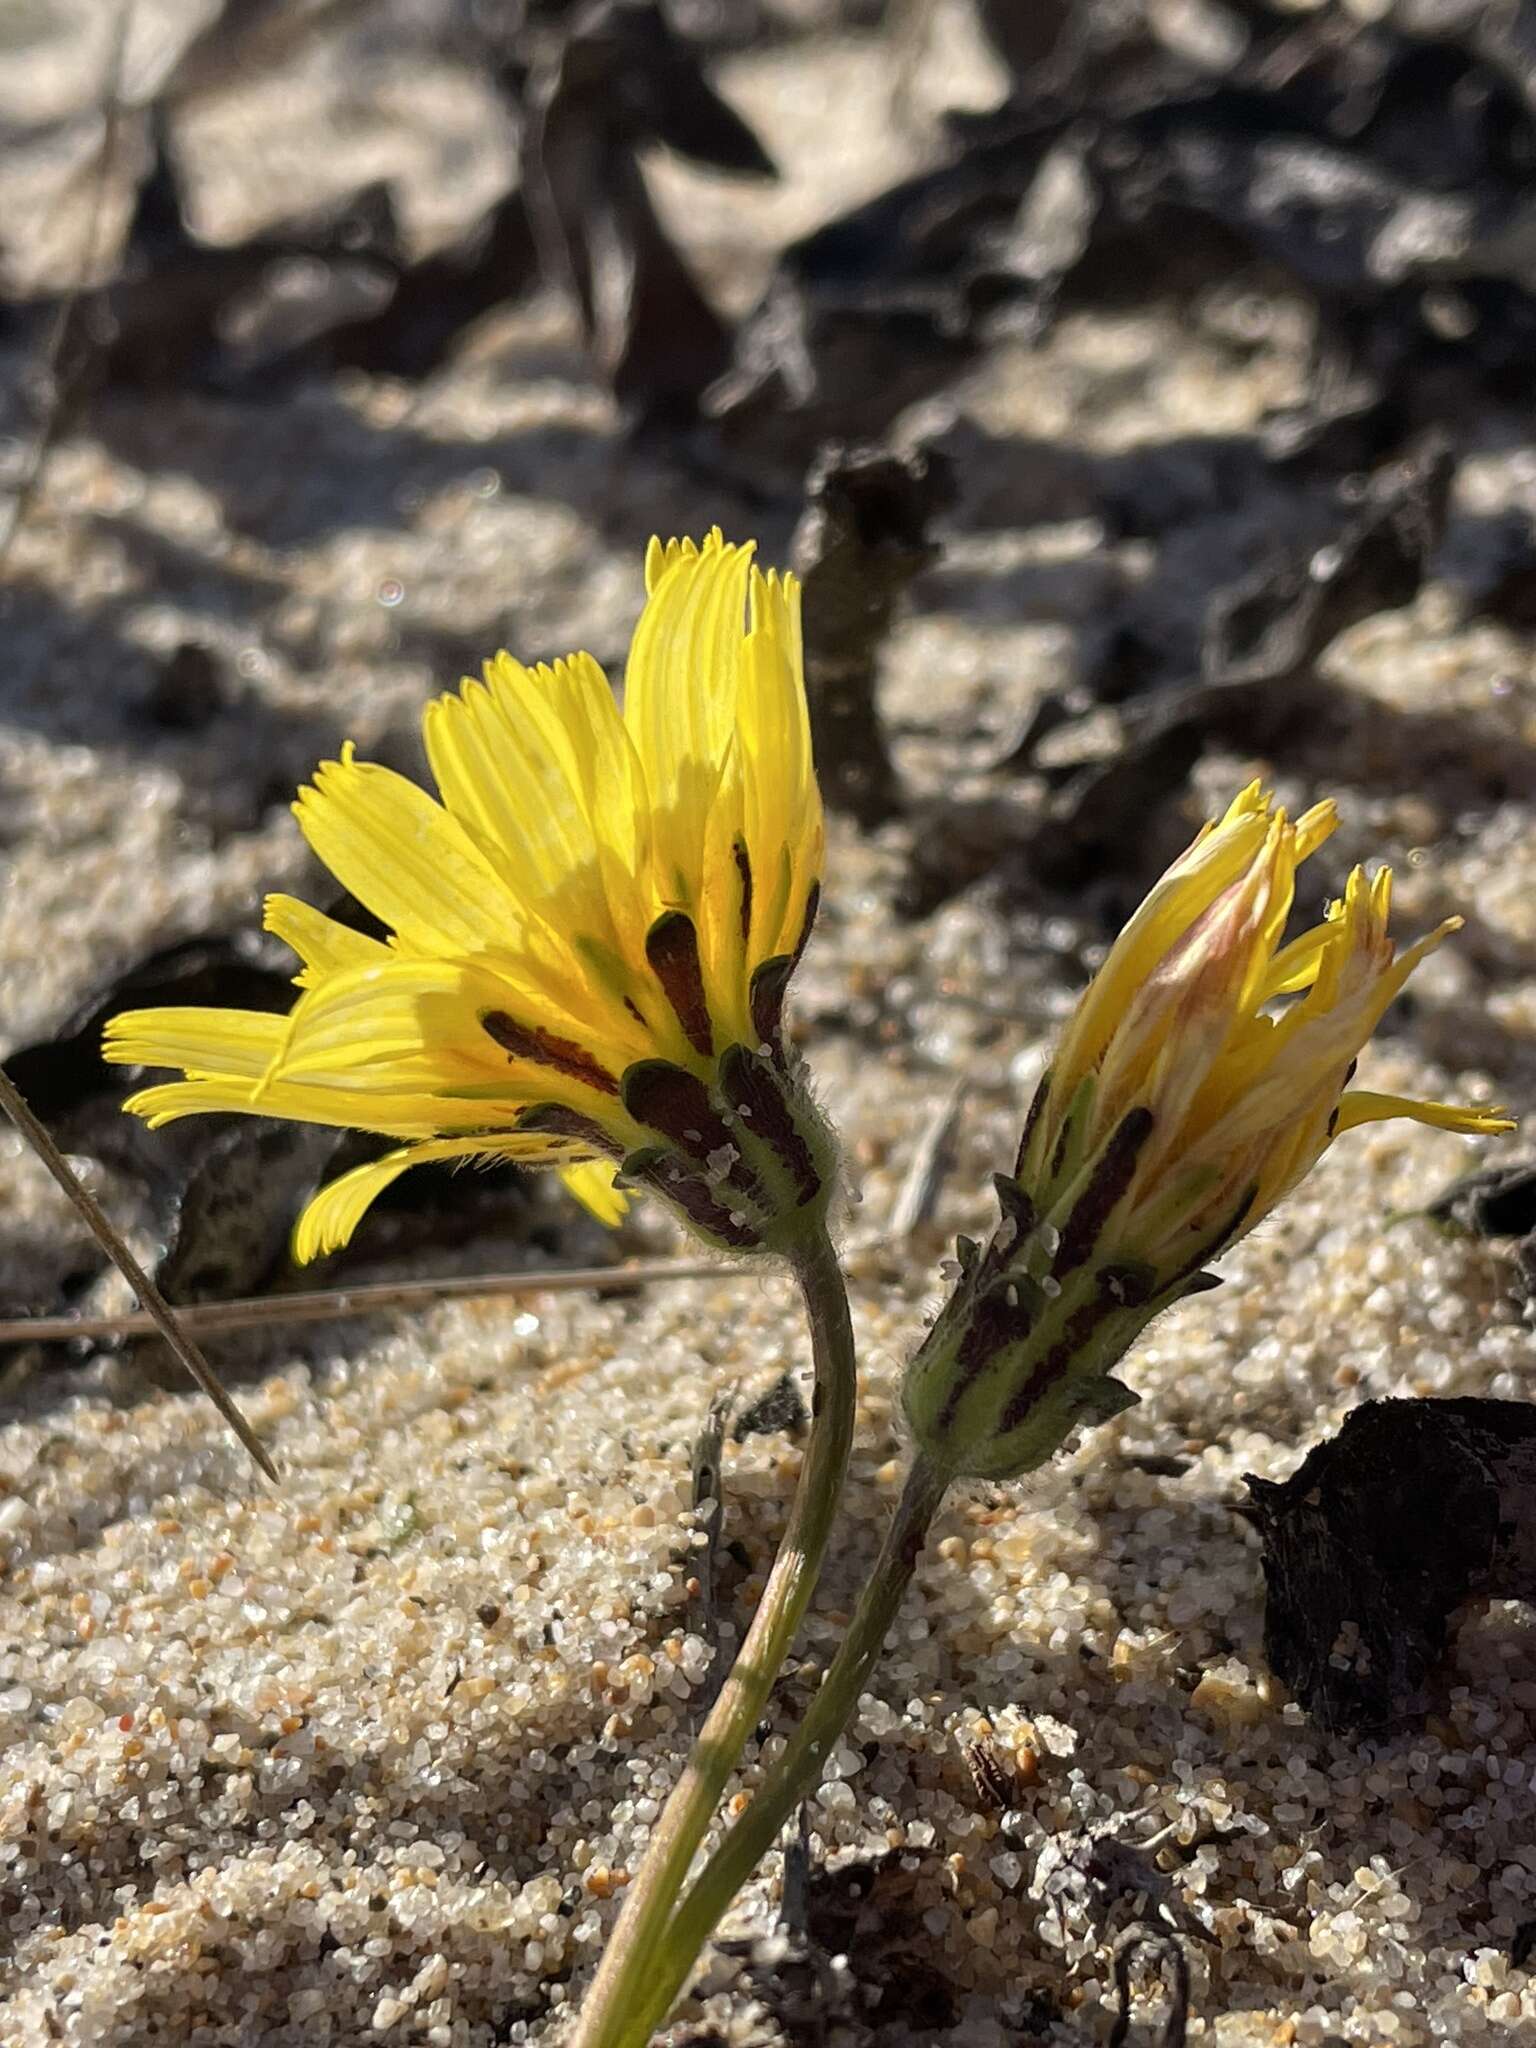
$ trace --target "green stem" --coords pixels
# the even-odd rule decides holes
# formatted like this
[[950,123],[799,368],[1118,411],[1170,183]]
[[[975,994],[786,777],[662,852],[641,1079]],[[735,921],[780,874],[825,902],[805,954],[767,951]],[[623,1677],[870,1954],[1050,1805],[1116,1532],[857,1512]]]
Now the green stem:
[[653,1954],[643,1993],[622,2032],[613,2035],[614,2048],[642,2048],[667,2015],[719,1919],[800,1803],[819,1784],[821,1770],[866,1686],[911,1579],[932,1520],[947,1489],[948,1480],[919,1454],[913,1463],[872,1574],[867,1581],[846,1636],[816,1696],[782,1754],[769,1769],[744,1814],[736,1821],[677,1905]]
[[815,1586],[836,1514],[852,1440],[856,1363],[846,1291],[836,1253],[823,1230],[791,1257],[811,1329],[815,1374],[812,1431],[784,1538],[740,1652],[697,1737],[692,1753],[655,1829],[584,2004],[572,2048],[613,2048],[633,2038],[633,2015],[652,1987],[656,1948],[729,1779],[764,1709]]

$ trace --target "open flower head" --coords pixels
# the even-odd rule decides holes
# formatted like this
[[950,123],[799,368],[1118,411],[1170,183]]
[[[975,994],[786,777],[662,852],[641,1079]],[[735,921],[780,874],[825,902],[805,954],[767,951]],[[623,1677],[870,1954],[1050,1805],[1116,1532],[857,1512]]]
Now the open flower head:
[[1254,1225],[1297,1185],[1335,1138],[1359,1124],[1400,1116],[1467,1134],[1510,1129],[1503,1115],[1351,1088],[1357,1056],[1417,964],[1460,925],[1454,917],[1399,954],[1389,933],[1392,873],[1355,870],[1321,922],[1286,943],[1297,868],[1336,828],[1332,802],[1319,803],[1294,822],[1254,783],[1171,865],[1123,930],[1078,1006],[1034,1098],[1013,1174],[998,1180],[1004,1218],[986,1250],[962,1243],[962,1281],[907,1375],[906,1405],[921,1441],[951,1469],[998,1476],[1031,1468],[1054,1450],[1075,1421],[1114,1412],[1132,1397],[1107,1374],[1145,1323],[1182,1295],[1212,1283],[1204,1265]]
[[554,1164],[605,1221],[623,1212],[614,1174],[660,1192],[711,1243],[746,1250],[788,1242],[826,1204],[832,1143],[786,1051],[781,1025],[785,991],[814,919],[825,843],[803,684],[798,587],[792,577],[757,570],[751,545],[726,545],[717,530],[702,544],[652,542],[646,561],[647,600],[628,655],[622,715],[602,669],[586,654],[530,670],[504,653],[425,712],[424,741],[440,800],[389,769],[343,756],[322,766],[294,808],[309,846],[389,932],[368,937],[285,895],[268,899],[265,923],[300,956],[299,997],[287,1016],[211,1008],[129,1011],[107,1025],[105,1056],[120,1063],[181,1068],[184,1078],[141,1089],[125,1105],[154,1125],[194,1112],[240,1112],[385,1133],[399,1146],[320,1190],[299,1221],[294,1248],[302,1260],[341,1246],[378,1193],[420,1160],[472,1159]]

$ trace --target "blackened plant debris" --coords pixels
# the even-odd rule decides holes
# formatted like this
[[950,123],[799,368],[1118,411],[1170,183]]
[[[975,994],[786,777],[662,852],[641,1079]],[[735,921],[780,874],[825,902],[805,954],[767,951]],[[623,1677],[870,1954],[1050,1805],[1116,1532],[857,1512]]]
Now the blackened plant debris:
[[1124,2048],[1130,2036],[1132,2013],[1131,1972],[1138,1957],[1150,1953],[1166,1968],[1171,1985],[1168,2017],[1162,2038],[1162,2048],[1183,2048],[1187,2037],[1191,1985],[1188,1959],[1181,1942],[1171,1933],[1148,1927],[1138,1927],[1129,1931],[1116,1946],[1113,1959],[1113,1981],[1120,2006],[1106,2048]]
[[[241,1008],[280,1011],[291,1001],[291,983],[276,957],[282,950],[262,940],[250,946],[216,934],[160,948],[88,995],[50,1037],[17,1049],[5,1062],[14,1082],[54,1139],[70,1153],[85,1153],[139,1184],[147,1194],[158,1236],[177,1245],[169,1271],[163,1264],[153,1273],[157,1286],[177,1299],[177,1267],[217,1266],[226,1254],[206,1239],[199,1219],[219,1183],[222,1148],[250,1143],[255,1131],[230,1126],[210,1144],[209,1133],[170,1133],[155,1139],[121,1111],[122,1081],[100,1057],[101,1024],[125,1003],[225,1003]],[[259,1285],[269,1270],[262,1255],[253,1252],[244,1264],[253,1285]],[[276,1219],[268,1212],[269,1226],[285,1233],[292,1215]],[[254,1217],[245,1220],[258,1238],[262,1227]],[[272,1188],[263,1183],[260,1196],[270,1200]],[[65,1306],[63,1299],[36,1307]]]
[[[1425,585],[1443,535],[1455,463],[1446,435],[1432,430],[1367,475],[1341,480],[1337,487],[1272,495],[1282,532],[1259,562],[1211,588],[1200,616],[1174,635],[1146,609],[1146,592],[1133,586],[1109,602],[1079,680],[1069,692],[1046,693],[994,762],[996,770],[1034,773],[1044,785],[1043,807],[1033,820],[979,803],[945,805],[945,829],[916,847],[902,909],[916,914],[999,866],[1030,894],[1044,886],[1073,894],[1106,881],[1136,881],[1166,853],[1172,809],[1197,761],[1213,746],[1310,759],[1345,735],[1351,715],[1349,696],[1319,674],[1319,663],[1341,634],[1382,611],[1410,605]],[[1220,560],[1225,490],[1250,506],[1264,474],[1256,459],[1231,448],[1200,463],[1209,495],[1187,515]],[[1131,458],[1096,465],[1098,489],[1155,495],[1159,464],[1143,456],[1147,485],[1136,484]],[[1037,751],[1086,716],[1093,753],[1064,767],[1041,761]],[[1081,470],[1063,479],[1074,518],[1089,477]],[[976,437],[949,434],[961,472]],[[1219,483],[1218,467],[1234,473],[1230,487]]]
[[1052,1911],[1062,1946],[1096,1947],[1117,1919],[1123,1927],[1128,1910],[1147,1932],[1156,1922],[1171,1933],[1214,1945],[1215,1937],[1179,1897],[1173,1881],[1154,1861],[1156,1852],[1175,1835],[1178,1823],[1169,1823],[1139,1842],[1127,1838],[1123,1830],[1141,1817],[1137,1814],[1118,1814],[1077,1829],[1067,1829],[1047,1837],[1039,1849],[1029,1883],[1029,1897]]
[[1517,9],[1402,10],[1367,24],[1332,8],[1304,21],[1281,7],[1164,11],[1094,3],[1015,7],[1002,0],[979,13],[1017,80],[1012,101],[991,115],[951,118],[949,158],[851,210],[785,251],[770,289],[740,335],[735,373],[720,398],[730,432],[777,415],[782,434],[813,418],[822,433],[878,433],[903,403],[943,382],[997,328],[1036,333],[1063,307],[1189,297],[1246,269],[1283,283],[1312,303],[1331,395],[1285,429],[1288,453],[1339,467],[1384,454],[1390,433],[1443,416],[1447,386],[1511,385],[1536,338],[1536,257],[1526,193],[1536,147],[1530,56]]
[[255,1295],[288,1266],[287,1241],[301,1202],[319,1180],[340,1139],[334,1130],[242,1119],[205,1145],[177,1200],[172,1236],[154,1277],[168,1299],[178,1304]]
[[1445,1223],[1483,1239],[1520,1239],[1536,1231],[1536,1159],[1526,1158],[1478,1169],[1456,1179],[1428,1204],[1423,1214],[1434,1221]]
[[1417,595],[1443,532],[1454,465],[1446,439],[1434,433],[1401,460],[1384,465],[1367,482],[1359,515],[1347,521],[1336,539],[1304,557],[1277,563],[1214,599],[1207,616],[1202,665],[1205,681],[1225,685],[1250,681],[1279,684],[1306,674],[1341,632],[1380,611],[1403,607]]
[[752,131],[710,87],[691,48],[673,32],[655,0],[592,0],[535,51],[526,86],[525,170],[531,219],[545,276],[573,289],[593,355],[621,401],[643,422],[686,422],[730,360],[732,335],[660,225],[636,157],[638,147],[659,141],[696,161],[742,176],[772,177],[776,168]]
[[1449,1185],[1421,1213],[1429,1220],[1506,1248],[1513,1261],[1511,1295],[1521,1306],[1526,1323],[1536,1322],[1536,1161],[1525,1158],[1471,1172]]
[[726,1429],[736,1392],[733,1388],[713,1399],[694,1446],[692,1465],[692,1506],[705,1512],[702,1527],[704,1542],[692,1558],[693,1575],[699,1583],[700,1629],[706,1641],[718,1647],[717,1565],[724,1518],[724,1479],[722,1457]]
[[1419,593],[1442,535],[1454,465],[1444,437],[1431,434],[1401,459],[1384,465],[1359,487],[1356,500],[1326,541],[1283,551],[1211,597],[1204,622],[1200,678],[1142,689],[1122,712],[1122,741],[1116,752],[1080,771],[1053,794],[1029,854],[1031,869],[1057,887],[1078,884],[1112,867],[1133,869],[1147,835],[1208,745],[1226,742],[1282,753],[1297,735],[1315,741],[1324,722],[1338,718],[1337,698],[1319,684],[1316,664],[1341,633],[1383,610],[1404,607]]
[[852,1978],[844,1955],[824,1948],[812,1932],[811,1915],[819,1873],[811,1839],[807,1809],[801,1806],[793,1834],[786,1840],[778,1920],[770,1932],[717,1942],[721,1954],[742,1959],[745,1979],[773,2014],[787,2038],[808,2044],[830,2042],[834,2022],[850,2017]]
[[[50,1037],[17,1050],[6,1064],[42,1119],[68,1149],[89,1154],[144,1186],[166,1249],[153,1275],[168,1299],[179,1304],[251,1295],[289,1280],[288,1238],[298,1211],[329,1165],[338,1172],[377,1155],[389,1142],[373,1136],[231,1116],[215,1131],[177,1124],[153,1137],[121,1111],[122,1077],[100,1057],[102,1024],[126,1005],[186,1005],[282,1012],[293,1002],[287,949],[267,938],[236,939],[214,934],[160,948],[87,996]],[[458,1174],[430,1167],[386,1194],[358,1245],[356,1260],[488,1238],[528,1241],[533,1235],[524,1177],[511,1168]],[[340,923],[369,929],[373,922],[348,899],[331,906]]]
[[827,803],[873,828],[901,808],[896,778],[875,703],[879,651],[904,588],[938,556],[929,524],[954,501],[953,478],[946,460],[920,451],[903,454],[881,446],[833,446],[821,453],[806,482],[806,505],[793,544],[794,567],[804,583],[806,681],[817,768]]
[[144,121],[150,154],[115,278],[94,295],[87,353],[90,383],[150,387],[190,383],[232,390],[283,370],[308,368],[315,343],[331,328],[358,321],[387,303],[404,262],[388,188],[374,184],[314,206],[232,247],[214,247],[200,240],[189,225],[182,181],[165,113],[158,108]]
[[514,187],[460,241],[399,268],[386,304],[332,327],[310,353],[323,351],[332,363],[419,380],[438,368],[473,322],[497,306],[513,300],[534,281],[537,271],[535,243],[522,190]]
[[1422,1714],[1455,1610],[1473,1597],[1536,1599],[1536,1404],[1473,1398],[1371,1402],[1352,1411],[1335,1437],[1315,1447],[1288,1481],[1276,1483],[1249,1475],[1246,1513],[1260,1533],[1267,1595],[1264,1645],[1270,1664],[1315,1722],[1329,1732],[1353,1733],[1388,1728]]
[[[702,410],[755,459],[803,462],[822,438],[878,435],[910,399],[945,384],[996,331],[1040,333],[1063,307],[1190,297],[1242,270],[1289,284],[1317,313],[1317,400],[1277,427],[1273,450],[1331,469],[1379,456],[1412,425],[1442,416],[1457,390],[1521,390],[1536,333],[1536,249],[1526,196],[1536,153],[1536,94],[1524,11],[1497,7],[1401,8],[1368,23],[1332,7],[1302,19],[1280,6],[1155,10],[1081,0],[1018,7],[982,0],[977,13],[1017,82],[1010,102],[991,114],[950,118],[947,156],[791,245],[739,337],[709,303],[651,209],[635,152],[658,143],[732,175],[771,176],[768,152],[703,75],[702,55],[721,40],[721,13],[638,0],[484,10],[455,35],[455,50],[501,92],[520,134],[520,182],[452,250],[409,261],[365,195],[229,250],[203,247],[162,203],[158,248],[144,218],[118,288],[116,351],[133,376],[159,380],[180,365],[217,383],[349,361],[419,376],[442,358],[465,323],[544,273],[573,287],[596,355],[637,417],[678,420]],[[127,110],[158,150],[145,193],[164,202],[165,135],[198,96],[290,58],[295,38],[369,35],[360,0],[317,0],[278,33],[278,8],[225,8],[160,75],[155,103]]]
[[733,1441],[740,1443],[750,1435],[783,1433],[796,1438],[804,1431],[809,1418],[805,1402],[793,1372],[785,1370],[763,1394],[742,1410],[735,1420],[731,1432]]
[[[706,81],[697,44],[678,32],[656,0],[587,0],[587,5],[521,7],[460,37],[461,50],[504,100],[517,132],[519,163],[512,186],[451,245],[416,257],[405,246],[387,183],[298,207],[291,218],[227,246],[211,246],[192,227],[175,141],[182,111],[203,93],[291,57],[294,36],[256,33],[267,10],[227,9],[161,78],[155,99],[127,110],[128,147],[116,152],[138,195],[114,275],[72,316],[67,365],[79,358],[90,384],[177,385],[262,396],[278,377],[310,376],[347,365],[418,378],[437,368],[472,321],[543,280],[573,289],[596,362],[638,420],[685,420],[731,359],[732,327],[714,310],[654,214],[635,152],[657,143],[737,176],[772,177],[776,170],[755,134]],[[325,0],[302,13],[301,34],[346,34],[360,26],[360,0]]]
[[993,239],[1004,236],[1036,170],[1064,129],[1060,114],[1007,119],[1000,142],[988,135],[944,165],[910,178],[788,247],[762,299],[738,332],[732,371],[709,395],[708,410],[727,443],[762,464],[804,461],[827,438],[878,438],[904,407],[946,385],[974,358],[982,336],[970,306],[968,280],[973,270],[1008,272],[1004,288],[989,279],[980,295],[989,303],[1027,290],[1044,302],[1056,278],[1021,285]]
[[[184,1180],[161,1206],[168,1243],[153,1272],[156,1285],[173,1305],[243,1298],[280,1289],[294,1271],[287,1249],[295,1217],[339,1145],[338,1132],[233,1118],[229,1127],[204,1140],[192,1157]],[[212,1359],[228,1375],[270,1355],[270,1335],[261,1331],[212,1339]],[[130,1347],[151,1378],[174,1387],[177,1367],[159,1338],[141,1338]]]
[[[925,1958],[929,1945],[921,1939],[921,1874],[911,1858],[892,1852],[828,1869],[824,1862],[813,1870],[809,1889],[808,1936],[817,1953],[847,1958],[858,2006],[878,2031],[900,2022],[919,2038],[937,2038],[960,2021],[959,1988]],[[758,1991],[773,2008],[766,1985]]]

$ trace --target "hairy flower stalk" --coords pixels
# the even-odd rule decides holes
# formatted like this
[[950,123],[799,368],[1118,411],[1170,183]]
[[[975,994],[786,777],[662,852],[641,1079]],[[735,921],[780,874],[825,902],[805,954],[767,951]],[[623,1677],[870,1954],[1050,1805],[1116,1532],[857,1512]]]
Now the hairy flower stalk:
[[825,1220],[837,1166],[835,1146],[782,1032],[784,996],[814,920],[825,841],[805,701],[797,583],[753,567],[751,546],[726,546],[717,530],[703,543],[652,543],[620,713],[599,667],[585,654],[530,671],[504,654],[425,714],[424,741],[441,803],[403,777],[342,752],[299,797],[296,816],[314,852],[390,933],[369,938],[284,895],[269,899],[266,924],[300,955],[299,998],[287,1017],[212,1008],[131,1011],[108,1024],[105,1056],[122,1064],[176,1066],[184,1077],[141,1089],[126,1106],[155,1125],[189,1113],[231,1111],[382,1132],[398,1146],[320,1190],[300,1217],[293,1245],[301,1261],[340,1247],[379,1192],[420,1160],[506,1160],[555,1166],[601,1219],[617,1221],[626,1184],[661,1196],[696,1235],[725,1252],[782,1254],[805,1294],[816,1368],[815,1420],[784,1540],[747,1638],[654,1835],[592,2002],[591,2025],[630,2009],[655,1927],[666,1918],[798,1628],[825,1554],[851,1444],[855,1362],[844,1286]]
[[1153,1315],[1214,1282],[1205,1265],[1247,1232],[1300,1181],[1335,1137],[1355,1125],[1399,1115],[1466,1134],[1509,1129],[1503,1115],[1350,1089],[1356,1057],[1418,961],[1457,927],[1453,918],[1398,956],[1388,933],[1391,875],[1354,873],[1320,925],[1283,944],[1298,866],[1336,827],[1332,804],[1319,804],[1293,823],[1253,784],[1167,871],[1122,933],[1077,1008],[1029,1112],[1013,1173],[997,1179],[1002,1218],[986,1248],[962,1240],[957,1288],[907,1370],[903,1400],[917,1447],[903,1495],[832,1668],[787,1746],[678,1904],[656,1946],[641,2000],[602,2048],[641,2048],[669,2011],[717,1920],[819,1775],[872,1671],[949,1483],[962,1476],[1008,1478],[1041,1465],[1079,1425],[1112,1416],[1136,1398],[1110,1372]]

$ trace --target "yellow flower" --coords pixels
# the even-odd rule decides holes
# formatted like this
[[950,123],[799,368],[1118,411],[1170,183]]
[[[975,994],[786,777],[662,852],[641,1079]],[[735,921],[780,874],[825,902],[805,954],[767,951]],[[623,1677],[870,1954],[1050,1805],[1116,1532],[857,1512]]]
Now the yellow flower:
[[1322,922],[1282,945],[1299,866],[1337,827],[1332,802],[1318,803],[1294,823],[1253,783],[1165,873],[1123,931],[1078,1006],[1029,1112],[1013,1176],[999,1180],[1004,1219],[986,1250],[962,1243],[963,1280],[908,1373],[907,1412],[927,1450],[950,1469],[999,1476],[1028,1469],[1055,1449],[1074,1422],[1121,1408],[1132,1397],[1107,1374],[1145,1323],[1182,1295],[1212,1283],[1203,1265],[1252,1227],[1303,1178],[1337,1135],[1362,1123],[1398,1116],[1469,1134],[1511,1129],[1503,1114],[1350,1089],[1357,1056],[1417,964],[1461,923],[1453,917],[1399,955],[1389,934],[1391,870],[1368,877],[1357,867]]
[[341,883],[391,930],[387,942],[364,936],[285,895],[268,899],[265,924],[301,957],[300,998],[287,1016],[208,1008],[130,1011],[107,1025],[105,1057],[121,1064],[179,1066],[186,1078],[143,1089],[125,1105],[154,1126],[189,1113],[235,1111],[380,1132],[402,1144],[319,1191],[296,1226],[295,1255],[304,1260],[344,1245],[375,1195],[420,1160],[477,1158],[553,1164],[604,1221],[623,1213],[614,1170],[663,1194],[709,1241],[741,1250],[782,1243],[826,1205],[832,1142],[800,1084],[780,1029],[785,989],[814,919],[825,839],[803,684],[798,584],[752,565],[752,545],[725,545],[717,529],[703,542],[650,543],[646,602],[630,648],[622,716],[600,667],[586,654],[529,670],[504,653],[425,712],[424,741],[441,802],[389,769],[356,761],[349,746],[302,791],[294,810],[310,846]]

